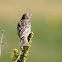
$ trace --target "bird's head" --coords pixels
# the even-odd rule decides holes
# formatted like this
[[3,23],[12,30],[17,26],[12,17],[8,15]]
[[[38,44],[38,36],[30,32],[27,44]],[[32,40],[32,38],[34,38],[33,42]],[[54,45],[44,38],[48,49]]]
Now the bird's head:
[[33,14],[28,13],[24,13],[22,17],[22,19],[30,19],[32,15]]

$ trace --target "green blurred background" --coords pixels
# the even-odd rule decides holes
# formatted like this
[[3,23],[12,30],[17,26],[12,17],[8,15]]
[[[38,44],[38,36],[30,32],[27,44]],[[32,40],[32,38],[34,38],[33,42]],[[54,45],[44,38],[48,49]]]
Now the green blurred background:
[[14,48],[18,48],[16,49],[20,50],[19,45],[19,41],[20,43],[17,33],[17,24],[20,19],[21,19],[22,15],[23,14],[27,12],[29,12],[33,14],[32,19],[31,17],[32,31],[34,32],[34,36],[32,40],[33,41],[32,43],[32,47],[30,49],[28,58],[27,62],[62,62],[62,0],[0,0],[0,39],[1,37],[1,31],[4,30],[5,30],[4,35],[3,43],[4,42],[8,43],[7,44],[2,46],[2,54],[0,60],[0,62],[11,62],[11,54]]

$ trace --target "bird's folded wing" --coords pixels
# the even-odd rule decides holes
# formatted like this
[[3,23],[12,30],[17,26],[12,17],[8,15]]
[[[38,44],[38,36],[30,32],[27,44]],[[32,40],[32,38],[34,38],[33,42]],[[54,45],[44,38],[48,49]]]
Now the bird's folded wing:
[[17,30],[19,37],[23,37],[23,33],[26,29],[25,25],[22,24],[21,21],[20,21],[17,26]]

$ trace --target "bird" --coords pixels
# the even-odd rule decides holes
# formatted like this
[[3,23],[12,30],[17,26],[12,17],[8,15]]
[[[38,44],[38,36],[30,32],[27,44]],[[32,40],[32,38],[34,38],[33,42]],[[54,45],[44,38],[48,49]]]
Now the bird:
[[31,26],[30,19],[32,15],[33,14],[28,13],[24,13],[20,21],[18,22],[17,27],[17,32],[20,39],[20,48],[23,49],[23,46],[29,46],[29,43],[27,38],[31,31]]

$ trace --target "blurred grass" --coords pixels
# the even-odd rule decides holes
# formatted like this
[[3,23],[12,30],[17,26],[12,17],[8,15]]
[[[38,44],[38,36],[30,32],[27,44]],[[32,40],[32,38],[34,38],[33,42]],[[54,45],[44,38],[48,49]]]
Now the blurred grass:
[[[44,17],[41,15],[37,16],[39,15],[35,16],[34,16],[31,18],[32,30],[34,32],[33,43],[32,41],[32,46],[29,52],[30,52],[28,58],[27,62],[30,62],[28,61],[33,62],[61,62],[62,60],[62,32],[61,34],[62,30],[62,24],[60,19],[59,21],[56,17],[56,19],[52,18],[53,20],[52,22],[50,18],[46,19],[46,17]],[[4,37],[4,41],[3,39],[4,43],[6,40],[7,44],[2,46],[2,54],[1,61],[3,62],[3,61],[7,62],[11,62],[10,55],[11,57],[11,53],[13,49],[13,48],[17,48],[19,51],[19,39],[17,35],[17,31],[16,26],[17,28],[17,22],[20,20],[15,20],[11,21],[10,19],[10,24],[7,20],[7,22],[2,19],[1,18],[0,27],[0,38],[1,36],[1,30],[4,29],[5,30]]]
[[33,15],[31,19],[32,29],[33,33],[34,31],[34,36],[32,40],[33,42],[32,41],[32,46],[29,52],[29,54],[27,62],[62,62],[62,3],[61,3],[62,1],[60,0],[55,1],[57,0],[52,1],[54,0],[33,0],[35,1],[31,0],[25,0],[21,1],[23,0],[16,1],[18,0],[13,1],[15,0],[11,1],[13,0],[5,0],[7,1],[0,0],[0,39],[1,37],[1,30],[5,29],[3,30],[5,30],[4,35],[4,37],[3,42],[7,42],[7,44],[2,46],[2,55],[0,59],[0,62],[11,62],[11,53],[14,48],[18,48],[16,49],[20,50],[19,45],[19,39],[17,33],[17,24],[19,20],[20,20],[23,13],[28,12],[32,13]]

